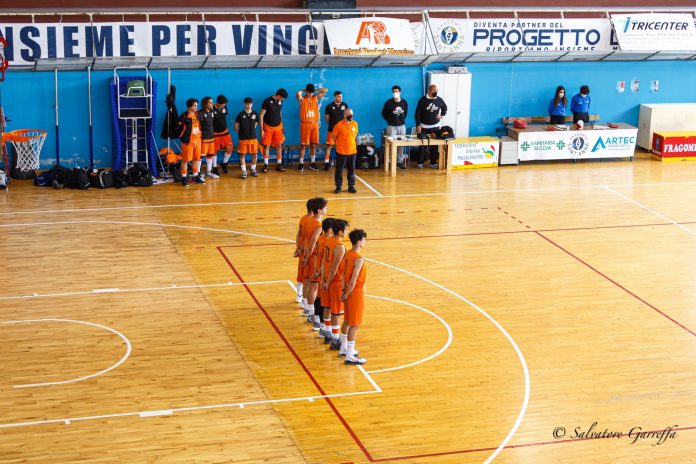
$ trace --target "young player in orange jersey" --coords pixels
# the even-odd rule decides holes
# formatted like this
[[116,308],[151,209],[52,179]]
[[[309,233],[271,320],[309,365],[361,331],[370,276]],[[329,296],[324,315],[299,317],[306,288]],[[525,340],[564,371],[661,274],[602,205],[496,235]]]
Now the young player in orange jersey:
[[329,254],[334,243],[331,239],[334,237],[332,228],[335,221],[333,218],[327,218],[322,223],[322,228],[324,231],[324,239],[321,246],[321,249],[318,254],[319,264],[318,270],[319,274],[319,284],[320,302],[321,310],[317,312],[320,316],[320,328],[319,337],[324,339],[327,344],[331,342],[331,308],[328,290],[324,290],[323,285],[323,279],[327,276],[330,269]]
[[199,176],[201,153],[201,132],[197,109],[198,107],[198,99],[191,98],[186,101],[187,110],[180,115],[177,128],[181,142],[181,151],[182,159],[181,164],[182,184],[185,188],[189,185],[188,172],[188,162],[192,162],[193,176],[192,181],[200,184],[205,183],[203,178]]
[[325,272],[322,282],[323,288],[327,292],[331,311],[331,336],[330,341],[332,350],[340,350],[339,334],[340,324],[340,317],[343,313],[343,303],[341,300],[341,295],[343,288],[343,274],[345,265],[344,258],[346,249],[342,243],[348,226],[348,221],[341,219],[336,219],[332,225],[333,237],[327,239],[329,251],[326,261]]
[[345,268],[343,282],[343,289],[341,299],[345,305],[345,313],[341,336],[339,356],[346,356],[345,364],[363,365],[366,360],[357,356],[355,345],[356,333],[363,321],[364,311],[364,286],[366,278],[366,266],[361,253],[366,241],[367,235],[362,229],[355,229],[348,234],[353,248],[345,253]]
[[305,90],[297,90],[296,97],[300,107],[300,142],[301,146],[299,156],[299,160],[298,171],[302,172],[304,169],[304,158],[306,147],[310,146],[310,164],[309,169],[316,172],[318,168],[315,161],[316,157],[316,145],[319,141],[319,129],[318,125],[319,117],[318,101],[327,93],[327,88],[318,88],[317,90],[313,84],[307,84]]
[[[311,207],[312,198],[306,202],[306,213],[299,219],[298,230],[296,236],[296,248],[293,257],[300,258],[302,251],[303,243],[302,239],[304,238],[303,232],[303,228],[305,220],[312,216]],[[296,286],[297,293],[296,302],[300,304],[303,309],[305,308],[303,298],[304,294],[303,275],[302,259],[298,259],[298,270],[296,280],[297,285]]]
[[[303,251],[301,258],[304,269],[303,276],[304,277],[303,286],[307,288],[307,323],[314,323],[315,306],[314,306],[317,294],[318,280],[313,278],[315,273],[314,270],[315,258],[317,250],[317,241],[322,231],[321,223],[324,216],[327,212],[328,206],[328,201],[324,198],[318,197],[312,200],[310,208],[312,213],[311,217],[305,220],[305,224],[303,228],[303,233],[305,237]],[[316,330],[320,330],[317,325]]]
[[[224,150],[224,154],[222,166],[223,173],[228,174],[228,162],[233,152],[233,142],[227,124],[227,119],[228,111],[227,106],[228,100],[225,95],[217,95],[216,103],[213,110],[214,114],[214,129],[215,149],[216,153],[220,151]],[[220,175],[215,166],[213,172]]]
[[[331,229],[333,221],[331,218],[327,218],[322,221],[322,233],[317,240],[317,250],[315,257],[314,273],[312,278],[315,282],[319,283],[321,279],[323,263],[324,263],[324,255],[326,251],[326,240],[334,235]],[[315,309],[313,325],[313,330],[320,330],[318,335],[321,339],[325,337],[324,310],[322,305],[322,301],[326,301],[327,297],[319,284],[318,286],[318,294],[315,303]],[[327,316],[330,320],[330,311]]]

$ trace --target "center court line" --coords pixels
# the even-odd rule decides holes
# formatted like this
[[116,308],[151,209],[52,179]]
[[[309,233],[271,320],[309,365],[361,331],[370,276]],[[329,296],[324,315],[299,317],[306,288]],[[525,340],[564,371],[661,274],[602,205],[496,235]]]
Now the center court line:
[[[0,212],[0,216],[27,214],[47,214],[77,212],[113,211],[170,208],[202,207],[219,206],[247,205],[270,204],[306,203],[306,199],[261,200],[257,201],[217,202],[178,204],[154,205],[125,206],[119,207],[81,208],[53,210],[27,210],[8,212]],[[522,189],[481,190],[475,191],[453,192],[442,192],[411,194],[382,195],[378,197],[366,196],[345,196],[332,198],[333,201],[371,200],[383,198],[400,198],[442,196],[479,195],[489,195],[499,193],[525,193],[574,190],[581,190],[607,188],[602,185],[589,185],[587,186],[561,187],[554,187]],[[683,185],[694,185],[696,181],[625,184],[612,185],[609,187],[629,187]]]
[[368,183],[359,176],[357,175],[354,176],[369,189],[373,192],[379,197],[383,197],[383,195],[378,191],[374,188]]
[[607,186],[601,186],[606,190],[628,201],[650,213],[676,226],[690,234],[696,236],[696,232],[678,223],[655,211],[640,203],[639,202],[628,197]]

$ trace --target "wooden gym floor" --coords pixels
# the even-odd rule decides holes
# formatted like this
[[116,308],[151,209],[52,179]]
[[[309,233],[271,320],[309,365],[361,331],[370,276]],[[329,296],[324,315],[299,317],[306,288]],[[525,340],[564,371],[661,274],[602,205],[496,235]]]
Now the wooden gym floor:
[[[98,191],[54,191],[15,181],[0,197],[0,462],[231,463],[524,463],[693,463],[696,421],[696,163],[663,164],[639,153],[634,161],[534,164],[442,174],[432,170],[410,170],[390,179],[380,170],[359,173],[358,195],[331,193],[333,172],[271,173],[242,181],[236,175],[185,189],[178,185]],[[317,195],[329,197],[329,213],[368,231],[367,319],[356,344],[368,362],[361,368],[343,365],[301,320],[290,284],[296,272],[292,241],[307,198]]]

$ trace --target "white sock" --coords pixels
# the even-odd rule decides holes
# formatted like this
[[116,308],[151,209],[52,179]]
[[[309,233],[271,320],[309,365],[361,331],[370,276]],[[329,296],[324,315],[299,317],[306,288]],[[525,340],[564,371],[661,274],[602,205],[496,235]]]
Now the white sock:
[[308,302],[308,316],[313,318],[315,310],[314,304]]
[[335,340],[339,340],[339,334],[340,326],[338,325],[334,325],[336,326],[332,326],[332,339]]
[[194,172],[194,174],[200,173],[201,161],[199,160],[193,162],[194,166],[193,168]]
[[347,359],[351,359],[355,357],[355,341],[347,341],[347,350],[346,357]]
[[303,283],[301,282],[297,282],[296,289],[297,289],[297,293],[300,297],[302,295],[303,289]]
[[225,153],[223,160],[223,163],[227,164],[231,156],[231,154]]
[[320,317],[315,311],[314,318],[314,322],[316,323],[320,323],[321,321],[320,322]]
[[218,165],[217,155],[216,155],[212,158],[213,162],[213,167],[217,167]]
[[242,165],[241,168],[241,170],[245,175],[247,171],[246,166],[247,165]]
[[310,158],[311,163],[315,163],[316,155],[311,155]]
[[341,343],[341,347],[340,351],[342,352],[346,352],[347,348],[347,336],[341,333],[339,337]]
[[213,159],[212,157],[206,157],[207,174],[208,173],[212,173],[212,169]]
[[251,170],[254,171],[256,170],[256,164],[251,164]]
[[309,310],[307,298],[303,298],[302,301],[302,305],[303,309],[305,309]]

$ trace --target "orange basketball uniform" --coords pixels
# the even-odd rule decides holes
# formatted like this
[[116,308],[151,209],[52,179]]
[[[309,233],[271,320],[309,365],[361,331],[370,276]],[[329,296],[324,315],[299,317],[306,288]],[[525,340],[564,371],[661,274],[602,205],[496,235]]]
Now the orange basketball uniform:
[[[312,216],[305,220],[305,223],[303,227],[304,241],[303,250],[308,250],[313,233],[314,233],[318,227],[321,231],[321,221]],[[304,270],[303,271],[303,276],[311,281],[314,271],[314,259],[316,252],[316,243],[314,247],[308,254],[309,258]]]
[[[306,220],[312,217],[305,214],[300,218],[298,228],[298,234],[300,241],[299,240],[300,245],[299,247],[301,252],[304,244],[304,237],[303,233],[304,225]],[[298,269],[296,282],[303,282],[304,278],[303,274],[302,257],[301,253],[298,259]]]
[[300,100],[300,144],[303,145],[315,144],[319,142],[319,136],[318,121],[319,117],[318,106],[318,98],[314,95],[310,95],[308,96],[303,96]]
[[[325,307],[330,307],[332,314],[337,315],[343,313],[344,306],[341,300],[341,296],[343,285],[343,276],[345,265],[345,259],[341,259],[338,265],[337,271],[335,275],[328,285],[328,295],[329,304]],[[329,250],[325,264],[325,271],[328,278],[328,274],[331,270],[337,248],[342,244],[342,240],[336,237],[332,237],[326,240]]]
[[[352,326],[358,326],[362,325],[364,314],[364,286],[366,278],[366,265],[364,260],[358,275],[354,288],[348,297],[345,303],[345,320]],[[347,288],[353,275],[356,260],[363,257],[359,254],[351,249],[346,252],[344,260],[345,264],[344,281],[345,287]]]
[[[314,259],[314,266],[315,272],[318,276],[317,282],[320,280],[323,267],[325,248],[326,250],[326,241],[328,237],[322,233],[317,240],[316,251]],[[319,285],[318,294],[323,306],[323,302],[325,297],[325,293]]]

